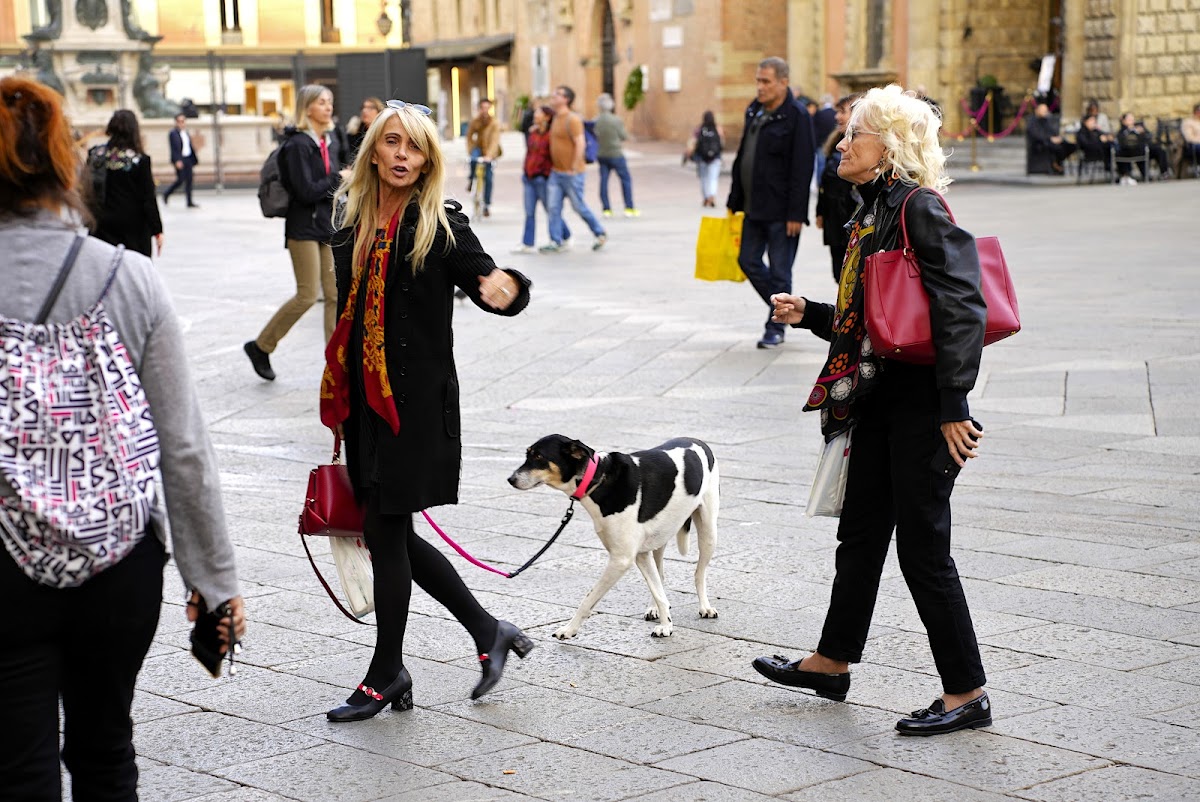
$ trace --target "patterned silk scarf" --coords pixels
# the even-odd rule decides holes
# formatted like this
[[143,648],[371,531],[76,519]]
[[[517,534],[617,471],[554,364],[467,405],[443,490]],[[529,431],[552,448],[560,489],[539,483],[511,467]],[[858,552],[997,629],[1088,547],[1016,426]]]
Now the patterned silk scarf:
[[862,276],[864,257],[864,241],[872,242],[876,223],[876,202],[891,182],[881,178],[860,188],[865,200],[852,221],[850,237],[842,270],[828,357],[804,407],[804,411],[821,410],[821,430],[828,440],[852,425],[851,402],[857,397],[870,390],[878,376],[879,360],[873,351],[865,325],[865,294]]
[[384,329],[385,316],[384,299],[388,265],[400,218],[397,212],[386,229],[378,231],[366,266],[353,278],[347,301],[326,349],[326,366],[320,387],[320,416],[323,424],[332,429],[347,419],[350,413],[350,385],[347,361],[358,295],[363,277],[367,279],[365,288],[362,351],[363,355],[362,374],[364,393],[369,406],[388,424],[395,435],[399,433],[400,423],[387,372]]

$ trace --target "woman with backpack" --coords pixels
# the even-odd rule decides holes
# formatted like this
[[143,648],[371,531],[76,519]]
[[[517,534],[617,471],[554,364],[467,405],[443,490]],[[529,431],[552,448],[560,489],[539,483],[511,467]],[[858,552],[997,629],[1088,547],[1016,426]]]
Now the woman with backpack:
[[[217,464],[191,378],[180,326],[163,280],[148,258],[78,233],[85,212],[78,193],[80,164],[58,93],[40,82],[11,76],[0,80],[0,250],[3,254],[0,320],[0,489],[0,605],[8,613],[0,618],[0,798],[27,800],[60,800],[60,703],[63,717],[61,759],[70,773],[74,799],[136,800],[138,776],[130,715],[136,679],[156,630],[162,605],[169,522],[171,552],[190,595],[187,617],[225,610],[220,624],[205,615],[217,651],[226,652],[244,633],[244,609],[224,517]],[[108,393],[78,393],[78,387],[104,384]]]
[[296,283],[296,293],[283,304],[255,339],[245,343],[244,348],[256,373],[265,380],[273,381],[276,377],[269,360],[279,342],[322,294],[324,299],[324,330],[326,342],[332,334],[336,320],[336,286],[333,273],[333,258],[329,243],[333,232],[332,219],[332,195],[351,172],[342,168],[344,154],[334,133],[332,92],[323,86],[311,84],[301,88],[297,95],[296,126],[286,129],[278,154],[280,177],[289,197],[285,226],[285,243],[291,257]]
[[93,236],[114,245],[122,245],[147,257],[152,256],[152,239],[161,255],[163,239],[163,229],[158,207],[150,157],[144,151],[138,120],[132,111],[123,108],[114,113],[107,126],[108,142],[91,148],[88,153],[87,170],[92,179],[88,200],[90,209],[96,221]]
[[701,125],[695,130],[685,153],[685,162],[690,159],[696,163],[697,174],[700,181],[704,207],[714,207],[721,167],[721,158],[724,136],[722,128],[715,123],[713,111],[706,111],[703,116]]

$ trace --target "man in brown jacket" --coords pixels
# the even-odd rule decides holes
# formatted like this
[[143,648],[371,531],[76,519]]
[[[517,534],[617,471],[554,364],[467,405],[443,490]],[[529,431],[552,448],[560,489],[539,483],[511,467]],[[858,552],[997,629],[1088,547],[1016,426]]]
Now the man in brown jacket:
[[486,98],[479,101],[477,115],[470,121],[466,135],[467,147],[471,160],[467,192],[472,192],[478,162],[482,160],[484,164],[484,201],[483,216],[490,216],[490,209],[493,187],[493,160],[500,156],[500,124],[492,114],[492,101]]

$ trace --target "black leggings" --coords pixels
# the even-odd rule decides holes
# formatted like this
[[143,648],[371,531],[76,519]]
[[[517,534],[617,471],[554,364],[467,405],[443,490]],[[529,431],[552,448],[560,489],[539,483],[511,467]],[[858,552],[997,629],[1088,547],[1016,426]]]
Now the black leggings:
[[390,515],[380,513],[377,498],[368,503],[364,529],[365,542],[372,555],[377,633],[376,649],[364,684],[376,688],[386,687],[403,668],[403,645],[413,582],[449,611],[468,631],[474,640],[477,653],[489,652],[495,640],[497,621],[482,607],[443,554],[415,533],[412,514]]

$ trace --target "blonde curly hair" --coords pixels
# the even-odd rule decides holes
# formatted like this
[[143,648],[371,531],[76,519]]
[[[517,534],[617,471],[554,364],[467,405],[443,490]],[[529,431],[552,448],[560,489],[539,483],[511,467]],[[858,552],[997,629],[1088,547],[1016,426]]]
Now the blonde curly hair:
[[946,155],[940,144],[938,135],[942,122],[940,112],[912,91],[906,91],[896,83],[882,88],[872,88],[853,103],[848,125],[878,133],[885,150],[884,161],[891,167],[892,175],[904,182],[941,191],[952,182],[946,172]]

